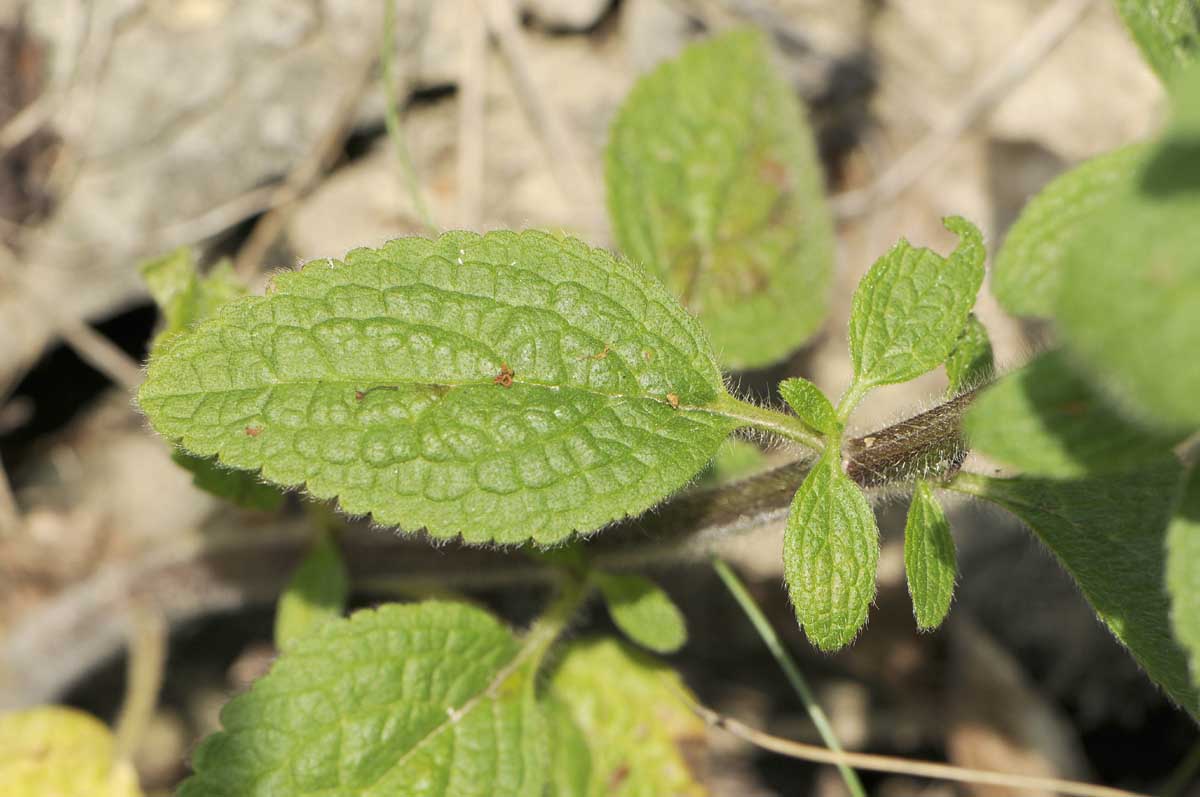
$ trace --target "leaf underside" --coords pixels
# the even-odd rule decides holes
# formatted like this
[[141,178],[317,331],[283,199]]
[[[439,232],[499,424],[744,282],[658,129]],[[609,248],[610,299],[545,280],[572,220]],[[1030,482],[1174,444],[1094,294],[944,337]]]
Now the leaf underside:
[[1172,457],[1132,472],[1069,480],[1024,477],[1001,479],[965,474],[959,477],[972,485],[969,491],[1014,513],[1052,551],[1080,587],[1100,619],[1129,650],[1146,671],[1174,700],[1194,715],[1200,716],[1200,696],[1191,680],[1186,655],[1172,635],[1165,577],[1165,532],[1180,484],[1181,468]]
[[226,466],[261,470],[264,478],[282,485],[304,485],[318,499],[337,497],[346,512],[372,515],[377,522],[475,542],[555,541],[644,510],[683,485],[704,467],[735,423],[709,408],[724,391],[718,369],[702,331],[660,284],[626,261],[576,241],[534,232],[397,239],[378,250],[354,249],[344,261],[313,261],[299,271],[276,276],[274,292],[229,303],[217,316],[169,340],[152,359],[138,401],[157,431],[200,456],[218,455]]
[[833,230],[825,200],[822,172],[804,112],[790,87],[775,74],[762,36],[752,31],[738,31],[696,44],[637,83],[615,120],[606,154],[608,201],[615,234],[623,252],[658,275],[703,322],[724,365],[733,368],[759,367],[779,360],[798,347],[818,329],[827,312],[833,253]]
[[973,402],[966,419],[965,430],[974,449],[1029,474],[1069,478],[1096,472],[1113,472],[1161,460],[1181,438],[1136,425],[1122,416],[1079,374],[1063,352],[1053,351],[1039,356],[1024,367],[1000,379]]

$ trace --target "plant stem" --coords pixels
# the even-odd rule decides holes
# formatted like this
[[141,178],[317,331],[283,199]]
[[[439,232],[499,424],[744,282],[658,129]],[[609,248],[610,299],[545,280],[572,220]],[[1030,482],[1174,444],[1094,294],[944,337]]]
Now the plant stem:
[[838,420],[844,424],[849,416],[870,390],[870,386],[865,386],[856,380],[847,389],[841,398],[835,410]]
[[410,198],[422,223],[432,234],[437,231],[420,186],[404,132],[401,127],[396,96],[397,90],[394,64],[396,44],[395,36],[396,20],[396,0],[388,0],[385,4],[384,34],[382,43],[381,64],[387,97],[385,107],[385,124],[388,136],[395,148]]
[[[719,576],[750,621],[782,670],[801,701],[827,747],[838,754],[844,752],[825,713],[813,695],[795,662],[785,648],[767,619],[734,571],[722,559],[713,557],[713,566]],[[855,771],[843,762],[836,765],[853,797],[865,797],[865,791]]]
[[560,582],[559,592],[525,634],[520,652],[516,659],[525,660],[539,660],[566,628],[590,592],[590,583],[586,577],[576,577],[568,576]]
[[725,393],[716,403],[718,413],[726,417],[741,421],[755,428],[772,433],[797,443],[818,453],[823,452],[826,446],[824,438],[810,429],[798,418],[792,415],[756,405]]
[[116,741],[114,755],[117,760],[131,760],[144,738],[158,702],[166,662],[168,629],[166,619],[159,610],[138,605],[131,614],[132,624],[128,657],[125,693],[115,729]]

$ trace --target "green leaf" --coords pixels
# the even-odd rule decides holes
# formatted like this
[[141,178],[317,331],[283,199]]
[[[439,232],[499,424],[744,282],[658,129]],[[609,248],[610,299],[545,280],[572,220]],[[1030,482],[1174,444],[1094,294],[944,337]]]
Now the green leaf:
[[1200,125],[1194,117],[1200,117],[1200,69],[1197,65],[1180,78],[1174,87],[1175,123],[1163,140],[1155,145],[1130,185],[1106,204],[1073,239],[1065,260],[1064,280],[1072,289],[1059,293],[1056,316],[1065,341],[1078,356],[1090,377],[1116,398],[1119,406],[1149,424],[1168,429],[1188,430],[1200,427],[1200,368],[1195,367],[1200,338],[1200,223]]
[[1182,67],[1195,61],[1200,44],[1200,9],[1195,0],[1116,0],[1117,7],[1126,25],[1146,60],[1163,80],[1168,80]]
[[923,481],[918,481],[915,486],[906,521],[904,544],[904,554],[906,577],[918,627],[924,630],[933,630],[941,624],[949,610],[954,590],[957,571],[955,546],[948,521],[930,485]]
[[541,701],[549,729],[549,736],[553,741],[550,765],[548,771],[547,797],[586,797],[591,786],[592,776],[592,758],[587,739],[573,717],[567,704],[553,695],[546,695]]
[[626,261],[576,241],[535,232],[397,239],[378,250],[354,249],[343,262],[324,260],[276,277],[274,292],[228,304],[219,315],[176,337],[153,356],[138,401],[157,431],[203,457],[218,454],[225,465],[262,471],[263,478],[282,485],[301,484],[319,499],[338,497],[345,512],[373,514],[375,521],[445,538],[460,534],[470,542],[553,542],[644,510],[685,484],[709,461],[735,422],[713,404],[727,394],[702,331],[660,284]]
[[958,216],[944,219],[945,226],[960,237],[960,244],[947,259],[928,249],[913,247],[903,238],[873,265],[856,290],[852,302],[849,333],[855,388],[858,393],[876,386],[908,381],[940,365],[953,350],[983,281],[985,249],[982,236],[974,225]]
[[590,779],[587,791],[557,792],[557,796],[574,795],[593,797],[699,797],[708,793],[697,775],[694,761],[705,747],[705,726],[684,700],[687,691],[676,672],[613,639],[599,639],[570,644],[550,682],[550,692],[570,714],[590,746],[591,756]]
[[114,760],[116,745],[112,734],[106,726],[94,717],[77,709],[59,706],[42,706],[0,716],[0,794],[10,797],[141,797],[137,774],[130,762]]
[[949,381],[948,395],[955,396],[980,386],[988,381],[994,373],[994,360],[992,346],[986,329],[974,314],[970,314],[953,349],[945,360],[945,368]]
[[1123,474],[1097,476],[1078,480],[1057,480],[1029,477],[1002,479],[962,473],[953,485],[1001,506],[1020,518],[1059,560],[1079,586],[1100,619],[1129,650],[1151,678],[1192,715],[1200,715],[1200,697],[1190,679],[1186,654],[1172,636],[1165,576],[1165,534],[1181,481],[1181,468],[1172,457],[1158,464]]
[[778,389],[783,398],[803,422],[814,430],[827,435],[840,435],[841,427],[833,406],[828,398],[816,385],[802,378],[790,378],[779,383]]
[[219,307],[246,294],[246,286],[238,279],[229,260],[220,261],[205,277],[198,274],[194,252],[188,247],[181,247],[173,252],[140,265],[140,271],[149,291],[162,312],[165,323],[155,342],[156,346],[166,338],[214,314]]
[[535,701],[535,657],[525,656],[510,632],[485,612],[462,604],[428,602],[415,605],[387,605],[328,623],[293,644],[249,691],[232,699],[221,712],[223,730],[205,739],[193,755],[193,775],[179,790],[180,797],[215,797],[219,795],[299,797],[357,797],[364,794],[418,794],[436,797],[479,795],[541,797],[549,756],[545,722]]
[[1053,315],[1063,277],[1070,241],[1082,230],[1087,229],[1094,213],[1129,185],[1147,152],[1146,144],[1138,144],[1116,150],[1089,160],[1054,179],[1028,202],[1008,232],[995,258],[991,274],[990,287],[999,302],[1011,313],[1023,316],[1049,317]]
[[311,633],[329,621],[339,619],[344,611],[349,588],[349,576],[339,550],[331,535],[323,533],[319,536],[311,550],[294,573],[278,602],[274,632],[276,647],[284,651],[298,639]]
[[650,580],[639,575],[596,572],[594,579],[602,594],[610,614],[616,626],[634,642],[656,653],[671,653],[682,647],[688,641],[685,618],[667,593]]
[[809,639],[821,650],[832,651],[849,644],[866,621],[869,606],[874,597],[879,548],[878,533],[874,514],[864,494],[841,470],[839,450],[831,447],[816,463],[795,495],[785,526],[784,549],[784,574],[797,618]]
[[740,480],[749,476],[765,468],[767,460],[762,450],[751,442],[734,437],[730,437],[723,442],[710,462],[697,481],[695,486],[704,488]]
[[227,500],[242,508],[267,512],[275,511],[281,506],[285,496],[278,488],[263,482],[253,473],[224,467],[213,457],[199,457],[179,449],[172,451],[172,461],[193,474],[193,484],[198,488],[216,496]]
[[1026,366],[1004,377],[980,395],[969,409],[964,426],[972,448],[1032,475],[1071,478],[1094,472],[1111,472],[1161,460],[1181,438],[1136,426],[1115,411],[1075,369],[1064,352],[1054,351],[1038,356]]
[[824,179],[805,114],[791,89],[775,72],[762,35],[744,29],[696,44],[637,83],[615,120],[605,156],[610,216],[622,251],[661,277],[707,327],[723,364],[732,368],[759,367],[782,359],[818,330],[827,312],[833,259],[833,229],[824,198]]
[[1184,489],[1180,503],[1167,531],[1167,587],[1171,597],[1171,618],[1175,636],[1189,653],[1193,685],[1200,685],[1200,468],[1193,467]]

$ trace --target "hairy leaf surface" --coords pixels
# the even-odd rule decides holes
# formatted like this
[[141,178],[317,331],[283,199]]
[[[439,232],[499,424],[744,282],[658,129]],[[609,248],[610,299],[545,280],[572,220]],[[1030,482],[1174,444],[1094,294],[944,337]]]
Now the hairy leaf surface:
[[141,797],[137,774],[130,762],[114,760],[116,744],[111,731],[96,718],[77,709],[59,706],[45,706],[0,716],[0,794],[13,797]]
[[985,251],[982,236],[974,225],[959,217],[948,217],[944,225],[961,238],[958,246],[946,259],[929,249],[914,247],[903,239],[875,262],[856,290],[852,301],[849,334],[855,385],[860,389],[908,381],[940,365],[954,349],[983,280]]
[[1191,680],[1184,650],[1172,636],[1166,583],[1165,534],[1180,484],[1181,468],[1172,457],[1159,464],[1124,473],[1069,481],[1030,477],[1001,479],[963,473],[956,480],[966,491],[1000,505],[1021,519],[1058,559],[1079,586],[1100,619],[1130,651],[1152,679],[1192,715],[1200,714],[1200,696]]
[[261,471],[265,479],[284,485],[304,484],[318,498],[338,497],[347,513],[371,513],[377,522],[471,541],[552,542],[644,510],[687,482],[707,463],[734,424],[711,406],[724,393],[719,372],[701,328],[657,282],[626,261],[576,241],[535,232],[398,239],[378,250],[354,249],[344,261],[312,261],[300,271],[276,276],[274,292],[228,304],[219,315],[170,340],[153,358],[138,400],[157,430],[200,456],[218,455],[224,464]]
[[948,520],[930,485],[922,480],[915,485],[907,517],[904,541],[904,554],[906,578],[918,627],[924,630],[932,630],[941,624],[949,610],[954,590],[957,571],[956,551]]
[[663,65],[637,83],[616,119],[606,155],[609,207],[617,240],[625,254],[659,275],[707,327],[724,365],[735,368],[762,366],[779,360],[816,332],[827,311],[833,252],[832,222],[823,197],[823,177],[805,115],[791,88],[775,74],[761,34],[739,30],[691,47],[677,60]]
[[402,794],[417,797],[504,796],[541,797],[549,755],[545,723],[534,697],[534,662],[519,659],[520,648],[510,632],[485,612],[462,604],[428,602],[414,605],[387,605],[328,623],[298,640],[248,692],[236,697],[220,712],[223,730],[205,739],[192,758],[195,774],[180,787],[180,797],[304,797],[358,797],[365,794]]
[[850,643],[866,621],[869,606],[874,597],[879,548],[878,531],[873,511],[863,493],[842,471],[839,452],[832,447],[816,463],[795,495],[785,526],[784,549],[784,574],[797,617],[810,641],[820,649],[831,652]]
[[829,399],[816,385],[802,378],[790,378],[779,383],[779,392],[783,398],[805,424],[822,434],[833,435],[839,433],[840,427],[835,410]]
[[290,580],[278,602],[274,632],[276,648],[284,651],[297,639],[311,633],[325,623],[340,618],[344,611],[349,588],[349,576],[344,562],[335,542],[329,534],[321,534]]
[[1022,368],[1002,378],[974,401],[964,426],[972,448],[1029,474],[1069,478],[1093,472],[1116,471],[1159,460],[1182,438],[1137,426],[1118,413],[1075,369],[1062,351],[1054,351],[1039,356]]
[[1051,317],[1054,313],[1071,240],[1081,230],[1087,230],[1092,215],[1114,196],[1126,189],[1135,176],[1139,164],[1148,151],[1146,145],[1132,145],[1098,156],[1055,178],[1028,202],[1008,232],[996,256],[991,273],[990,287],[999,302],[1014,315]]
[[1193,684],[1200,686],[1200,468],[1193,466],[1178,507],[1167,531],[1167,587],[1171,596],[1171,617],[1175,636],[1189,653]]
[[1146,60],[1164,80],[1168,80],[1181,68],[1195,61],[1200,45],[1200,7],[1195,0],[1116,0],[1117,7],[1125,23]]
[[986,329],[972,312],[944,364],[949,382],[948,395],[955,396],[984,384],[994,374],[994,359],[992,346]]
[[681,697],[687,691],[676,672],[611,638],[577,642],[569,646],[551,680],[551,693],[579,728],[591,751],[588,789],[577,791],[556,790],[555,797],[699,797],[708,793],[694,763],[705,746],[705,726]]
[[671,653],[682,647],[688,641],[685,618],[667,593],[652,581],[639,575],[598,572],[594,576],[614,623],[634,642],[656,653]]
[[1194,367],[1200,346],[1200,238],[1200,80],[1200,64],[1183,73],[1173,87],[1174,120],[1166,135],[1154,144],[1129,185],[1110,200],[1073,239],[1065,260],[1064,280],[1072,287],[1058,295],[1056,319],[1068,345],[1079,357],[1089,376],[1115,396],[1120,406],[1147,423],[1169,429],[1187,430],[1200,427],[1200,367]]

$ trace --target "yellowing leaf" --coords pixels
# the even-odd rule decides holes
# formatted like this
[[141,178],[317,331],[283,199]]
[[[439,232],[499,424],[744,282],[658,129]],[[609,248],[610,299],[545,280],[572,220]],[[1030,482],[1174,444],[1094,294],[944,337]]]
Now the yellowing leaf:
[[132,764],[114,760],[115,746],[112,734],[104,724],[90,715],[76,709],[57,706],[46,706],[0,716],[0,793],[7,797],[140,797],[141,793]]

